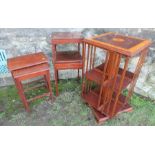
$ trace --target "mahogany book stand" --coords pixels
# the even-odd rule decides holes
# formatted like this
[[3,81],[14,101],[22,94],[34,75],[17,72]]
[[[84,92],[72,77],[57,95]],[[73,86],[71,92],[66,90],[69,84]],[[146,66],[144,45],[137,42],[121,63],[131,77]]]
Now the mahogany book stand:
[[[104,121],[115,116],[120,113],[126,111],[131,111],[132,107],[130,106],[129,101],[132,95],[138,76],[140,72],[146,56],[148,52],[148,48],[151,43],[150,41],[133,37],[126,36],[110,32],[108,33],[102,34],[92,38],[84,39],[85,67],[85,75],[82,86],[82,98],[86,101],[93,111],[95,117],[99,123]],[[101,65],[95,67],[95,62],[96,48],[104,49],[106,56]],[[133,56],[139,56],[139,60],[136,67],[134,72],[128,71],[128,67],[129,61]],[[122,92],[128,87],[129,85],[128,96],[124,96]],[[122,69],[120,66],[121,61],[124,61]]]

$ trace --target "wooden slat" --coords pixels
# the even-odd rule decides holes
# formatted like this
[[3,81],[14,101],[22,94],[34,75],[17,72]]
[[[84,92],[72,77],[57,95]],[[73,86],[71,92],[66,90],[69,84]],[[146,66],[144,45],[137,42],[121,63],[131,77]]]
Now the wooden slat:
[[117,114],[117,110],[118,112],[117,108],[118,104],[118,100],[122,90],[124,82],[125,76],[129,62],[129,57],[127,57],[125,61],[123,72],[120,79],[120,84],[119,85],[117,94],[115,100],[114,105],[112,109],[109,111],[111,112],[110,117],[112,117]]
[[38,79],[34,81],[27,82],[25,85],[23,82],[23,86],[26,87],[29,85],[39,83],[44,82],[44,78],[39,78],[41,79]]
[[[109,113],[106,113],[107,110],[108,112],[108,105],[105,106],[105,110],[102,112],[101,113],[101,109],[102,108],[98,107],[98,103],[97,105],[99,96],[98,92],[100,91],[97,90],[95,90],[84,94],[83,97],[86,102],[86,104],[87,102],[89,106],[95,108],[97,111],[97,108],[99,113],[109,117],[110,119],[110,117]],[[116,109],[117,113],[123,109],[128,108],[125,106],[129,104],[125,102],[126,97],[125,96],[121,94],[119,97],[117,105],[115,111]],[[111,102],[109,104],[111,109],[112,108],[113,108],[115,101],[116,93],[114,93],[113,96],[113,98]]]
[[50,95],[49,91],[48,93],[45,93],[41,95],[36,96],[33,98],[28,99],[27,101],[30,102],[34,101],[34,100],[42,98],[46,96],[50,96]]
[[39,84],[32,87],[31,87],[24,89],[24,92],[28,92],[28,91],[37,89],[42,87],[46,87],[46,84],[42,83],[42,84],[39,85]]

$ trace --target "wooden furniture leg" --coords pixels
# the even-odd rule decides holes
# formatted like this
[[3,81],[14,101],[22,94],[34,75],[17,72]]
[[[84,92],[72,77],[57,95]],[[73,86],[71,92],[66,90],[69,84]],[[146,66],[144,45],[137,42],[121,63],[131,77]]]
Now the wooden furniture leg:
[[15,83],[15,85],[18,91],[17,82],[13,75],[13,72],[11,72],[12,77]]
[[18,91],[18,93],[21,99],[24,104],[24,106],[27,112],[30,112],[29,104],[28,103],[25,96],[24,91],[22,84],[19,80],[15,80],[16,82],[15,81]]
[[48,90],[48,84],[46,80],[46,76],[44,75],[45,86]]
[[83,82],[84,74],[85,62],[85,45],[83,41],[82,43],[82,55],[83,59],[82,57],[83,64],[82,71],[82,80]]
[[48,70],[45,76],[47,83],[48,89],[50,93],[50,97],[52,101],[52,92],[50,80],[50,74]]
[[[78,43],[78,50],[80,53],[80,43]],[[79,68],[78,71],[78,80],[80,78],[79,75]]]
[[58,83],[57,70],[55,68],[55,82],[56,92],[56,96],[60,95],[59,94],[58,87]]
[[79,73],[79,68],[78,71],[78,80],[80,78]]
[[57,79],[59,83],[59,73],[57,69]]

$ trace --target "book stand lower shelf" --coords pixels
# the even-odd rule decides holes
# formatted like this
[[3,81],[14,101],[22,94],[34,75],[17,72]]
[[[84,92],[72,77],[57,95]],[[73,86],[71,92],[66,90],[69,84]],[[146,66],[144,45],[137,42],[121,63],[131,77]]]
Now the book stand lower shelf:
[[[91,108],[98,123],[104,122],[106,120],[112,118],[122,112],[129,112],[133,110],[129,103],[131,97],[133,93],[136,82],[141,69],[148,51],[148,48],[151,42],[147,40],[137,38],[125,36],[113,33],[107,33],[88,39],[84,39],[84,46],[83,50],[85,54],[84,58],[85,62],[85,67],[84,65],[85,72],[83,80],[82,89],[82,97]],[[103,49],[104,54],[105,52],[105,57],[103,60],[102,64],[98,65],[95,64],[97,48]],[[128,68],[129,64],[129,60],[135,56],[139,56],[139,59],[135,68],[134,72],[129,71]],[[127,96],[124,95],[123,91],[129,87]]]
[[[105,114],[100,112],[100,107],[98,112],[98,109],[97,104],[99,99],[100,89],[101,81],[102,77],[102,73],[100,69],[103,67],[104,69],[104,64],[103,64],[99,66],[87,73],[86,74],[86,78],[90,83],[94,81],[99,84],[96,86],[93,85],[93,86],[89,88],[91,90],[83,94],[83,98],[88,104],[91,108],[96,118],[98,123],[102,122],[110,118],[106,115]],[[126,97],[124,95],[120,94],[118,101],[119,103],[117,105],[118,110],[117,111],[118,114],[122,112],[128,112],[132,111],[132,107],[127,103],[125,103],[125,101]],[[118,89],[118,85],[120,82],[120,78],[122,71],[122,69],[119,69],[119,73],[116,80],[116,88],[115,86],[113,94],[112,96],[111,103],[107,105],[107,106],[110,105],[110,107],[109,108],[114,106],[114,100],[116,96]],[[122,91],[126,89],[129,84],[131,83],[133,75],[133,73],[129,72],[127,72],[122,88]],[[110,85],[110,80],[109,83]],[[108,81],[107,84],[108,86]],[[87,86],[89,85],[88,83]],[[106,105],[105,107],[106,109]],[[124,103],[126,104],[123,104]]]

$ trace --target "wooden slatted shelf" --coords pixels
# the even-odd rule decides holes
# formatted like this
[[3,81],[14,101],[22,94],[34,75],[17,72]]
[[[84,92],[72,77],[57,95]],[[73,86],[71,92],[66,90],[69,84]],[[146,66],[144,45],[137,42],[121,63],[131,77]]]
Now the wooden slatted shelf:
[[86,73],[86,78],[89,80],[96,82],[97,84],[101,84],[102,78],[102,72],[98,71],[100,70],[94,69],[92,70],[90,70],[90,71]]
[[[98,94],[99,91],[94,90],[96,91],[91,90],[90,92],[84,94],[83,96],[87,103],[92,107],[96,109],[99,109],[98,105],[99,93]],[[121,94],[118,101],[119,103],[118,109],[120,105],[121,106],[123,105],[121,104],[125,102],[125,96],[124,96]],[[112,107],[114,103],[113,104],[113,100],[115,97],[115,92],[113,95],[113,98],[110,104],[110,107]],[[108,106],[107,108],[105,105],[105,111],[107,111]]]
[[[92,109],[95,114],[95,116],[99,123],[100,121],[102,122],[110,118],[108,117],[109,113],[107,115],[106,111],[107,112],[108,105],[110,104],[110,108],[108,109],[112,109],[114,104],[114,100],[116,96],[114,92],[113,97],[111,103],[107,104],[107,106],[105,106],[102,113],[97,110],[98,109],[99,109],[98,105],[99,93],[99,89],[94,89],[96,90],[91,90],[90,92],[83,94],[83,98],[88,104]],[[118,103],[116,109],[117,113],[123,112],[132,111],[132,107],[127,103],[125,103],[126,96],[125,98],[125,96],[121,94],[119,97]]]
[[98,94],[95,94],[95,93],[91,91],[89,92],[86,94],[87,93],[83,94],[84,101],[85,100],[89,105],[90,106],[96,109],[99,107],[97,107],[98,101]]
[[[98,123],[102,123],[109,119],[109,117],[104,114],[103,114],[95,109],[96,108],[91,107],[93,113]],[[126,104],[122,107],[121,107],[120,111],[118,111],[117,115],[121,114],[119,113],[128,112],[132,112],[133,108],[128,104]]]
[[[135,74],[129,71],[126,71],[126,78],[132,79],[134,75]],[[98,69],[102,72],[104,68],[104,63],[100,65],[95,68]],[[121,75],[123,71],[123,69],[121,68],[119,68],[118,74]]]
[[[119,68],[119,69],[115,85],[114,89],[114,93],[113,93],[111,102],[106,104],[102,104],[102,106],[100,107],[98,107],[98,103],[99,99],[100,89],[95,89],[83,94],[83,97],[84,99],[88,104],[91,108],[99,112],[96,112],[95,116],[98,115],[96,119],[100,118],[102,115],[102,119],[107,120],[111,114],[112,110],[108,110],[111,109],[113,109],[116,96],[115,94],[117,94],[119,87],[121,79],[121,74],[122,76],[123,69]],[[100,86],[102,81],[103,75],[104,64],[102,64],[91,70],[86,73],[86,79],[94,82],[99,86]],[[116,105],[116,110],[115,108],[116,113],[118,113],[125,110],[129,111],[132,110],[131,106],[129,106],[127,102],[126,104],[125,101],[126,97],[121,94],[120,95],[118,101]],[[125,75],[125,80],[124,78],[123,85],[121,91],[122,91],[127,88],[127,87],[131,82],[134,75],[134,74],[128,71],[127,71]],[[104,83],[103,82],[103,87],[109,87],[108,85],[110,84],[112,80],[108,80],[106,76]],[[98,121],[100,121],[99,119]],[[99,113],[101,114],[98,114]]]
[[[103,63],[102,65],[98,66],[92,70],[90,70],[90,71],[86,73],[86,78],[89,80],[93,81],[98,84],[100,85],[102,80],[102,72],[104,65]],[[131,82],[134,75],[134,74],[128,71],[127,70],[125,77],[125,79],[123,85],[122,90],[126,89],[127,87]],[[121,75],[123,70],[120,68],[119,69],[118,74],[115,87],[115,91],[117,91],[119,87],[119,84],[121,79]],[[109,83],[111,82],[109,79]]]

